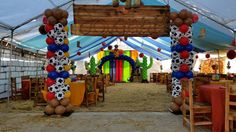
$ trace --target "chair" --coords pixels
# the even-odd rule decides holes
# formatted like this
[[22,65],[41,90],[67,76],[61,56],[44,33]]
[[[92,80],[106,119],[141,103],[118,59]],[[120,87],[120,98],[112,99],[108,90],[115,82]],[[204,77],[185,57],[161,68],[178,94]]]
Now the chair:
[[17,96],[22,96],[22,92],[23,92],[22,88],[18,89],[17,90],[16,83],[16,78],[15,77],[11,77],[11,95],[13,100],[16,100],[17,98]]
[[181,81],[182,85],[183,107],[183,124],[185,127],[187,122],[190,126],[190,131],[193,132],[194,132],[194,127],[197,126],[208,126],[212,125],[212,122],[210,118],[209,117],[211,114],[211,107],[209,104],[197,102],[194,102],[193,95],[192,81],[190,80],[183,80]]
[[97,87],[99,90],[98,101],[100,97],[101,98],[102,98],[103,103],[105,100],[105,75],[99,75],[97,83]]
[[97,102],[97,94],[96,90],[97,86],[97,77],[87,76],[85,80],[85,90],[84,101],[83,101],[87,108],[90,104],[95,104],[96,106]]
[[236,102],[235,98],[236,96],[236,85],[231,85],[228,83],[226,88],[225,97],[225,132],[229,132],[231,131],[233,132],[233,121],[235,121],[236,119],[236,108],[235,110]]

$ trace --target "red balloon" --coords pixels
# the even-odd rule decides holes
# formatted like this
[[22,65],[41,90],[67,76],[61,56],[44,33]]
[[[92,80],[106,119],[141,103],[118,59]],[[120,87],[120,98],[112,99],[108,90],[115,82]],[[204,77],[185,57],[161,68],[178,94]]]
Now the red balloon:
[[105,46],[106,44],[106,42],[102,42],[102,46]]
[[199,19],[199,18],[197,14],[193,14],[192,17],[193,23],[196,23]]
[[46,68],[47,72],[50,72],[55,71],[55,67],[53,65],[49,64],[48,64]]
[[141,53],[139,55],[140,58],[143,58],[145,56],[143,55],[145,54]]
[[51,25],[47,24],[45,26],[45,31],[48,32],[53,29],[55,28]]
[[55,53],[51,51],[48,51],[47,53],[47,57],[48,59],[55,56]]
[[54,52],[48,51],[47,53],[47,57],[48,59],[55,56],[55,53]]
[[47,78],[46,83],[48,87],[54,84],[55,84],[55,80],[51,79],[52,78]]
[[47,92],[46,97],[48,101],[49,101],[55,98],[55,94],[51,92]]
[[104,49],[102,48],[100,48],[100,51],[104,51]]
[[122,55],[123,54],[123,50],[119,50],[119,55]]
[[49,37],[46,38],[46,43],[49,44],[54,44],[54,39]]
[[189,58],[189,52],[187,51],[183,51],[181,52],[180,53],[180,58],[185,59]]
[[160,52],[161,52],[161,48],[158,48],[157,51]]
[[210,58],[210,54],[206,54],[205,56],[206,58]]
[[46,24],[48,23],[48,21],[46,17],[47,16],[43,16],[43,23]]
[[188,72],[189,70],[189,66],[186,64],[181,64],[180,67],[180,71],[183,72]]
[[77,55],[80,56],[81,54],[81,52],[77,52]]
[[234,39],[231,44],[233,45],[231,46],[236,46],[236,39]]
[[108,49],[111,50],[112,50],[112,46],[108,46]]
[[227,57],[230,59],[234,59],[236,56],[236,52],[233,50],[229,50],[227,53]]
[[189,28],[189,26],[185,24],[183,24],[179,27],[179,31],[183,33],[184,33],[188,32]]
[[180,45],[181,45],[185,46],[189,44],[189,39],[186,37],[181,37],[179,40]]

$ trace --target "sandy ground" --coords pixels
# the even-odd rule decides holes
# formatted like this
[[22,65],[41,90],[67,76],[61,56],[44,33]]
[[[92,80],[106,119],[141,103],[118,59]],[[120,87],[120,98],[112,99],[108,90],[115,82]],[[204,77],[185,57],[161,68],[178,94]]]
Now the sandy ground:
[[[107,88],[106,98],[105,102],[99,102],[96,107],[93,105],[87,108],[83,106],[75,109],[75,112],[69,117],[60,117],[54,116],[48,117],[43,115],[42,108],[38,107],[33,107],[33,102],[21,100],[17,101],[11,101],[9,106],[8,113],[6,113],[6,102],[0,100],[0,132],[89,132],[93,131],[100,132],[171,132],[188,132],[189,128],[182,127],[182,119],[181,115],[173,115],[172,113],[166,112],[171,99],[170,95],[166,94],[166,89],[164,85],[157,85],[153,83],[146,84],[136,83],[120,83]],[[207,132],[211,130],[204,128],[197,128],[196,132]]]
[[[167,112],[81,112],[79,113],[74,113],[69,117],[60,117],[62,118],[54,117],[46,117],[39,113],[18,113],[20,114],[10,113],[6,114],[4,113],[0,113],[1,118],[0,119],[0,131],[3,132],[90,132],[94,131],[99,132],[188,132],[190,127],[183,127],[182,125],[181,116],[177,116]],[[210,132],[210,130],[205,128],[196,127],[196,132]]]
[[168,106],[171,100],[171,96],[170,95],[166,93],[166,86],[164,85],[158,85],[154,83],[147,83],[149,84],[141,83],[118,83],[113,86],[111,86],[107,88],[107,92],[105,96],[105,102],[101,103],[100,101],[96,106],[93,105],[87,108],[83,106],[75,110],[78,111],[84,111],[115,112],[123,112],[134,111],[138,112],[142,111],[145,112],[149,111],[156,112],[160,112],[167,111]]
[[[164,85],[158,85],[154,83],[147,83],[149,84],[141,83],[118,83],[114,85],[107,88],[105,96],[105,102],[98,102],[97,106],[93,105],[89,106],[88,108],[84,106],[79,107],[75,108],[75,111],[78,111],[103,112],[149,112],[147,111],[156,112],[166,112],[171,99],[170,95],[166,93],[166,86]],[[19,100],[15,101],[10,101],[9,108],[8,112],[41,112],[43,108],[37,107],[33,107],[33,101],[27,100]],[[0,112],[6,112],[6,101],[2,103],[0,103]]]

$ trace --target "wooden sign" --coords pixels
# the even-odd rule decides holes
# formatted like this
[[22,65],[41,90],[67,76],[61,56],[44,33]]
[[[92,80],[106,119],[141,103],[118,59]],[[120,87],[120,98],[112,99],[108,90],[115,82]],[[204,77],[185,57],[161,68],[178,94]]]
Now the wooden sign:
[[169,6],[142,6],[139,8],[124,9],[126,8],[124,6],[114,7],[107,5],[74,5],[74,24],[71,25],[71,31],[73,35],[96,36],[124,36],[128,37],[130,36],[144,37],[151,36],[149,37],[169,36],[169,18],[170,10]]

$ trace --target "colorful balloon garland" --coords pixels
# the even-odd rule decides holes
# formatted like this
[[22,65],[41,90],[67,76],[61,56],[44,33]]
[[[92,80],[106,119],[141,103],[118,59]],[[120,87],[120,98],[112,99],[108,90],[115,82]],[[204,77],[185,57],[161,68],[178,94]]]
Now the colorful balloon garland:
[[46,97],[48,104],[45,108],[45,114],[50,115],[55,114],[62,115],[67,112],[72,112],[72,106],[69,102],[70,92],[70,87],[69,85],[71,81],[70,82],[69,74],[68,70],[71,68],[67,68],[69,63],[69,52],[68,54],[69,49],[68,42],[69,44],[68,35],[68,27],[67,25],[68,11],[57,8],[54,8],[56,9],[46,9],[44,13],[43,21],[43,25],[40,26],[39,31],[39,32],[44,35],[48,35],[45,41],[48,45],[47,47],[48,51],[46,55],[46,56],[48,60],[48,64],[46,67],[46,69],[48,73],[48,77],[46,81],[47,86],[48,90]]
[[181,79],[189,79],[193,78],[193,71],[192,73],[194,59],[193,59],[195,52],[191,50],[193,50],[193,46],[191,45],[192,41],[192,23],[194,23],[198,21],[198,16],[195,14],[193,14],[185,9],[184,9],[179,12],[180,13],[174,12],[173,11],[170,15],[171,23],[170,30],[171,28],[170,36],[172,41],[171,42],[171,49],[172,53],[171,55],[172,59],[172,63],[171,67],[172,71],[172,96],[175,97],[180,96],[182,88],[181,85]]

